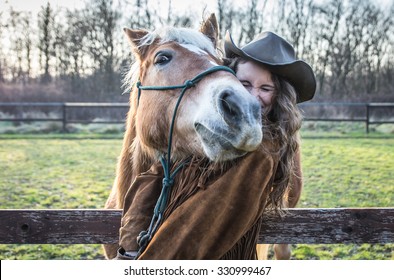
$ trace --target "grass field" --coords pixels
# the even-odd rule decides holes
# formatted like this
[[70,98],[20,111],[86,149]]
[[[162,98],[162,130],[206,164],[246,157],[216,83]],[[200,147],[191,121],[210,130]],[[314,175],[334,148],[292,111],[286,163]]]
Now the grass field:
[[[121,148],[121,135],[100,140],[98,135],[82,135],[78,134],[56,135],[3,135],[0,138],[0,208],[34,208],[38,209],[53,208],[101,208],[104,204],[114,179],[116,160]],[[314,137],[309,133],[304,133],[302,143],[303,168],[304,172],[304,190],[299,207],[307,208],[320,207],[394,207],[394,137],[390,132],[383,137],[380,133],[361,138],[349,137],[330,137]],[[0,259],[103,259],[101,245],[0,245]],[[394,259],[394,244],[378,245],[300,245],[293,245],[293,259]]]

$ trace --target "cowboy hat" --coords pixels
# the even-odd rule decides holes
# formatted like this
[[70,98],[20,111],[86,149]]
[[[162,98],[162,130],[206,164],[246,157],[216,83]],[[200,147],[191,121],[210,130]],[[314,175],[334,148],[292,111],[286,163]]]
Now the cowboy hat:
[[286,79],[295,89],[297,93],[297,104],[312,99],[315,93],[316,87],[316,83],[315,76],[311,67],[305,61],[296,59],[294,48],[285,40],[283,38],[272,32],[266,31],[261,33],[252,41],[241,48],[238,48],[235,44],[229,32],[227,31],[224,44],[225,56],[229,58],[239,57],[256,62],[265,66],[273,73]]

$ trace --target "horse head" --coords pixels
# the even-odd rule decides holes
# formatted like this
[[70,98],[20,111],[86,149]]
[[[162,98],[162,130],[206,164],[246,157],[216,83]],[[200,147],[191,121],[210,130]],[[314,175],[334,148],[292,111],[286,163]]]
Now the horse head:
[[[262,140],[261,117],[260,105],[254,97],[248,93],[234,75],[226,71],[216,71],[205,76],[186,90],[177,110],[174,110],[182,89],[169,89],[169,87],[186,83],[201,73],[222,63],[216,52],[216,48],[218,30],[215,16],[211,15],[209,19],[202,24],[200,31],[183,28],[167,28],[153,32],[138,30],[124,29],[132,48],[136,61],[130,73],[130,84],[138,83],[143,86],[139,93],[135,86],[130,97],[130,113],[133,117],[132,124],[134,139],[133,148],[141,154],[134,157],[133,161],[138,160],[154,159],[165,153],[169,144],[169,128],[173,117],[176,112],[176,117],[173,130],[172,155],[175,159],[180,159],[195,155],[208,158],[213,161],[221,161],[234,159],[256,149]],[[152,86],[156,89],[143,90],[147,87]]]

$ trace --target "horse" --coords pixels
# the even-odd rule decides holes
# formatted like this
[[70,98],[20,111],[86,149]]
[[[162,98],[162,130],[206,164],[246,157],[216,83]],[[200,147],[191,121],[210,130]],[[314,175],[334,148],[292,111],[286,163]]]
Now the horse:
[[[257,149],[263,139],[260,104],[242,85],[232,72],[222,67],[222,61],[216,49],[218,41],[218,26],[216,18],[213,14],[201,24],[199,31],[190,29],[169,27],[154,31],[124,29],[136,61],[132,66],[128,76],[128,84],[135,86],[131,89],[130,104],[121,153],[117,163],[116,176],[111,192],[105,206],[108,209],[123,209],[126,193],[137,175],[147,170],[164,155],[172,162],[181,161],[193,155],[208,159],[213,162],[231,161]],[[104,245],[105,256],[110,259],[115,258],[118,244]]]

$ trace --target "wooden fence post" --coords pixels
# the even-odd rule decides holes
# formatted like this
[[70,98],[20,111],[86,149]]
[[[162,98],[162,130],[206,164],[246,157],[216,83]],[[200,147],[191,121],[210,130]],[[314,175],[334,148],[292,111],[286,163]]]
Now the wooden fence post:
[[63,103],[62,106],[62,132],[66,132],[67,130],[67,117],[66,110],[67,106],[66,108],[66,103]]
[[369,134],[369,125],[370,121],[369,123],[370,113],[370,104],[368,103],[366,103],[366,133]]

